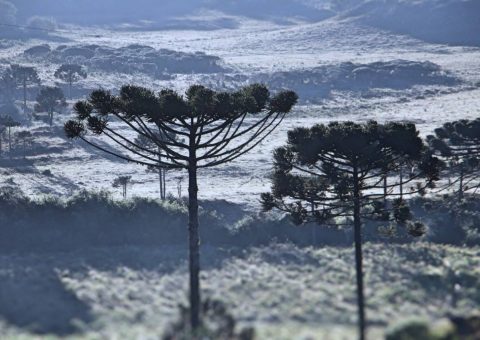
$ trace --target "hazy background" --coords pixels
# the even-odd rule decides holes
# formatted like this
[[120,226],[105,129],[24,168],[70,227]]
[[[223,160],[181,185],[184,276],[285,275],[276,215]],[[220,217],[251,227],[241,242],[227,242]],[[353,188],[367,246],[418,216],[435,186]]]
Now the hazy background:
[[374,27],[390,30],[397,33],[407,34],[430,42],[479,46],[480,42],[480,14],[480,1],[476,0],[318,0],[192,0],[185,1],[164,0],[160,3],[155,0],[121,1],[111,0],[61,0],[0,0],[0,24],[10,24],[14,23],[44,28],[54,28],[56,24],[94,25],[105,27],[128,29],[204,29],[237,28],[243,18],[249,18],[268,21],[283,25],[292,25],[304,22],[317,22],[335,17],[342,20],[353,20]]

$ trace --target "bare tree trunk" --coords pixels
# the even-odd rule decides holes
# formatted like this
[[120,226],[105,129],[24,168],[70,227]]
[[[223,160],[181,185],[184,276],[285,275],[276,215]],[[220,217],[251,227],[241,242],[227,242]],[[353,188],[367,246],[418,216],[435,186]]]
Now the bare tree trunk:
[[189,203],[188,207],[189,211],[189,223],[188,227],[189,241],[189,263],[190,285],[190,319],[191,327],[193,331],[197,330],[200,325],[200,283],[199,279],[200,265],[200,254],[199,247],[200,243],[199,234],[198,203],[197,164],[196,154],[195,135],[196,131],[193,127],[190,132],[189,149],[189,165],[188,169],[189,175]]
[[200,290],[199,273],[200,269],[199,256],[199,234],[198,230],[199,226],[198,219],[198,202],[197,193],[198,189],[197,182],[197,172],[196,165],[191,164],[189,170],[189,249],[189,260],[190,282],[190,309],[191,313],[190,318],[192,330],[194,330],[198,328],[200,324]]
[[27,87],[25,75],[24,76],[23,83],[24,105],[24,114],[26,114],[27,106],[26,102],[27,100]]
[[51,128],[53,124],[53,111],[52,111],[50,112],[49,113],[49,124]]
[[459,184],[458,199],[460,202],[463,198],[464,194],[463,186],[464,180],[464,171],[463,166],[461,163],[460,170],[460,180]]
[[363,276],[362,239],[361,230],[360,201],[360,190],[359,185],[358,170],[355,165],[353,170],[354,192],[354,228],[355,250],[356,272],[358,315],[359,337],[360,340],[366,340],[365,333],[366,331],[365,316],[364,289]]
[[383,194],[384,198],[384,202],[386,202],[388,193],[387,186],[387,176],[386,174],[383,178],[383,184],[384,188],[383,189],[384,193]]
[[164,200],[163,192],[163,188],[162,173],[162,169],[159,168],[158,170],[159,182],[159,187],[160,199],[163,200]]
[[[163,176],[164,178],[164,169],[160,168],[158,170],[159,180],[160,198],[161,200],[165,200],[166,199],[165,190],[165,182]],[[158,148],[158,154],[159,152],[158,159],[159,163],[161,163],[162,159],[161,155],[160,157],[161,150],[162,149]]]
[[165,200],[166,198],[166,171],[167,171],[166,169],[162,169],[163,185],[163,196]]
[[[315,247],[317,244],[317,227],[315,222],[312,227],[313,227],[313,243]],[[315,210],[315,204],[313,200],[311,203],[311,207],[312,217],[314,216]]]
[[11,128],[9,125],[8,130],[8,134],[9,150],[9,156],[11,159],[12,155],[11,153],[12,153],[11,137]]
[[400,166],[400,186],[399,184],[400,192],[400,199],[403,200],[403,168],[404,167]]

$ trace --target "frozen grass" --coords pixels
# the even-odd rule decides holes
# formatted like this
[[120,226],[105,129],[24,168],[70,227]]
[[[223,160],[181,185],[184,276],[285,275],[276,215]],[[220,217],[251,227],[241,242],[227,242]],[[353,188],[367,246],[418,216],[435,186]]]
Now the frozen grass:
[[[37,321],[37,333],[88,339],[152,339],[161,334],[166,324],[176,316],[178,303],[185,303],[187,282],[186,251],[182,247],[162,246],[158,247],[131,247],[101,248],[54,254],[6,255],[0,257],[0,314],[6,321],[1,322],[0,331],[7,338],[34,339],[36,333],[28,330],[31,323]],[[356,316],[352,249],[331,247],[301,249],[289,244],[276,244],[269,246],[245,250],[202,247],[202,279],[204,295],[225,301],[241,325],[255,325],[259,339],[350,339],[354,336]],[[471,313],[480,307],[480,248],[463,248],[419,243],[410,245],[365,245],[365,258],[368,305],[368,317],[372,326],[372,339],[380,338],[388,325],[410,317],[438,318],[450,313]],[[76,319],[71,327],[68,319]]]

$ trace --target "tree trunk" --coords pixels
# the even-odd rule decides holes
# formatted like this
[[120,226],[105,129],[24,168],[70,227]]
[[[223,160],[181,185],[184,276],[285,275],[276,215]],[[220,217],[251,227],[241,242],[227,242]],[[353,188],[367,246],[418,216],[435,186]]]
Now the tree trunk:
[[159,187],[160,199],[163,200],[164,200],[163,192],[163,188],[162,173],[162,169],[160,168],[158,169],[159,183]]
[[188,207],[189,211],[189,222],[188,226],[189,242],[189,263],[190,285],[190,294],[189,298],[190,302],[190,319],[191,327],[193,331],[197,330],[200,325],[200,283],[199,279],[200,265],[200,256],[199,247],[200,243],[199,236],[198,203],[197,165],[195,143],[195,131],[192,129],[190,139],[189,162],[188,172],[189,174],[189,203]]
[[[164,169],[160,168],[158,170],[159,180],[160,198],[161,200],[165,200],[166,198],[164,184],[165,186],[164,177]],[[161,155],[160,157],[161,150],[162,149],[158,148],[158,160],[159,164],[161,163],[162,159]]]
[[[313,243],[315,247],[317,244],[317,227],[316,223],[313,223],[312,228],[313,228],[312,233],[313,231]],[[311,209],[312,217],[315,216],[315,204],[313,200],[311,203]]]
[[460,168],[460,180],[459,184],[458,199],[460,202],[463,198],[464,194],[463,186],[464,180],[464,172],[463,165],[461,165]]
[[383,194],[384,198],[384,202],[388,201],[387,200],[388,191],[387,188],[387,176],[386,174],[383,178],[383,184],[384,188],[383,189],[384,193]]
[[400,192],[400,199],[403,200],[403,168],[404,167],[400,166],[400,186],[399,184]]
[[72,79],[70,79],[69,82],[69,98],[71,101],[72,97]]
[[12,153],[11,138],[11,128],[9,125],[8,130],[8,134],[9,150],[9,156],[11,159],[12,154],[10,153]]
[[353,170],[354,192],[354,229],[355,251],[356,270],[356,274],[358,313],[359,339],[364,340],[366,339],[365,334],[366,329],[365,320],[365,311],[364,294],[363,275],[362,242],[360,207],[360,189],[357,166],[355,166]]
[[166,169],[162,169],[162,173],[163,189],[163,196],[165,200],[166,198]]
[[24,105],[24,114],[26,114],[27,106],[26,102],[27,100],[27,86],[25,77],[24,76],[23,83]]
[[51,128],[53,124],[53,111],[51,112],[49,112],[49,124]]

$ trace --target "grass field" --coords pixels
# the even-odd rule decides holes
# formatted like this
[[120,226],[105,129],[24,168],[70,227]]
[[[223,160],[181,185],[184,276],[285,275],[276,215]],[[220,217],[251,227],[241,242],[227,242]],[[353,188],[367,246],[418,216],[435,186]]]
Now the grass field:
[[[156,248],[134,247],[100,248],[61,253],[46,253],[0,256],[0,332],[4,339],[26,339],[63,337],[89,339],[155,339],[176,316],[178,304],[186,302],[187,277],[186,252],[181,247],[164,246]],[[254,325],[259,339],[350,339],[354,336],[356,316],[352,249],[335,247],[313,248],[300,248],[290,244],[274,244],[268,247],[227,250],[204,246],[202,254],[203,270],[203,296],[224,300],[241,326]],[[407,318],[437,319],[451,313],[470,314],[480,309],[480,248],[465,248],[418,243],[408,245],[367,244],[365,248],[366,291],[368,306],[368,318],[371,326],[371,339],[380,338],[387,327]]]

